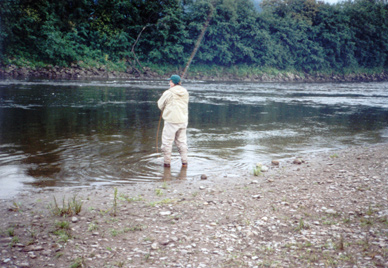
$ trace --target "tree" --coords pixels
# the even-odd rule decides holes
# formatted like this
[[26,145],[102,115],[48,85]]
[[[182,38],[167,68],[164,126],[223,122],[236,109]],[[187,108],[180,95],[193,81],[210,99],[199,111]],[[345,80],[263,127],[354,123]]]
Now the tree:
[[60,1],[38,0],[2,0],[0,4],[0,60],[5,62],[9,59],[24,59],[65,66],[81,60],[105,64],[109,61],[124,61],[135,66],[134,61],[138,61],[138,66],[146,63],[169,64],[185,67],[182,76],[185,76],[190,64],[203,64],[225,66],[244,64],[282,69],[296,69],[309,72],[323,70],[342,70],[347,67],[382,68],[388,67],[388,4],[382,0],[350,0],[333,6],[316,0],[262,0],[263,12],[258,13],[250,0],[159,0],[155,1],[133,0],[72,0]]
[[343,9],[337,6],[325,5],[320,7],[320,11],[314,19],[313,24],[313,28],[312,39],[323,48],[324,52],[325,66],[324,64],[323,69],[331,69],[339,71],[346,67],[356,67],[357,63],[353,53],[355,49],[354,44],[352,31],[349,27],[350,19]]
[[349,28],[353,35],[354,49],[354,55],[357,60],[359,65],[368,68],[383,67],[388,65],[388,14],[387,5],[384,1],[372,0],[356,0],[354,3],[346,2],[343,6],[345,14],[349,17]]
[[[256,13],[252,3],[248,0],[238,0],[234,1],[228,0],[218,1],[212,15],[212,19],[204,36],[202,46],[198,49],[196,62],[211,64],[225,65],[229,66],[245,60],[251,61],[254,54],[251,42],[253,36],[251,31],[254,27]],[[197,25],[198,18],[197,20],[192,19],[193,23],[190,25],[199,28],[203,25]],[[193,15],[208,14],[206,13],[199,13],[200,9],[199,7]],[[204,18],[206,15],[202,15]]]
[[201,32],[198,37],[192,52],[186,64],[182,74],[182,77],[183,79],[194,57],[197,52],[202,40],[209,25],[214,13],[214,4],[211,2],[209,2],[209,9],[207,17],[203,25]]

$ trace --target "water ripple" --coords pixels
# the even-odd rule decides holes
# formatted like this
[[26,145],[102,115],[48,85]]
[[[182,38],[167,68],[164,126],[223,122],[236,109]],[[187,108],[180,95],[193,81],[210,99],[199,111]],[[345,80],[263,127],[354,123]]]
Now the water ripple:
[[[0,186],[10,183],[10,192],[30,187],[84,187],[92,185],[105,185],[187,179],[198,180],[202,174],[226,178],[251,173],[257,162],[268,163],[273,159],[287,159],[299,154],[339,148],[344,146],[375,143],[388,141],[388,100],[387,83],[214,83],[194,81],[184,81],[190,93],[190,120],[188,132],[189,150],[189,167],[182,169],[179,155],[174,147],[173,159],[170,170],[163,168],[163,159],[160,153],[156,153],[155,140],[160,112],[156,106],[156,101],[166,88],[166,81],[135,81],[119,80],[97,81],[2,81],[0,83]],[[6,194],[0,191],[0,198]]]

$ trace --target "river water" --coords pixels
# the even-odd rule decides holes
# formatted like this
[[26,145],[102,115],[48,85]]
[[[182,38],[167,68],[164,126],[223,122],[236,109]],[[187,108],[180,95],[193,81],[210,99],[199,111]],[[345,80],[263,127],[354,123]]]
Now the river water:
[[165,170],[162,166],[162,155],[156,151],[156,136],[160,112],[155,103],[168,85],[168,81],[133,81],[119,80],[89,81],[48,81],[0,80],[0,198],[7,198],[19,192],[35,188],[62,187],[84,187],[101,185],[158,181],[166,179],[196,179],[202,174],[230,179],[243,173],[251,173],[257,162],[267,163],[274,159],[285,160],[301,155],[358,145],[378,144],[388,141],[388,83],[264,83],[188,81],[184,83],[190,94],[188,141],[189,145],[189,166],[187,170],[181,168],[179,156],[174,146],[172,170]]

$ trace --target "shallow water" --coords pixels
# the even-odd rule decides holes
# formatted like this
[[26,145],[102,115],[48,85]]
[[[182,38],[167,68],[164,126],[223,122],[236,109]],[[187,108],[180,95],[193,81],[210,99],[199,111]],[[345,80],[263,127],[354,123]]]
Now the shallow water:
[[353,145],[376,144],[388,141],[388,83],[221,83],[197,81],[188,81],[183,85],[190,91],[190,119],[188,132],[189,148],[189,169],[181,170],[179,157],[175,147],[171,172],[165,173],[160,152],[156,154],[156,134],[160,113],[155,103],[167,86],[166,81],[44,81],[0,80],[0,198],[6,198],[20,191],[44,187],[82,187],[96,185],[155,181],[180,178],[193,179],[204,173],[209,176],[221,175],[228,179],[242,172],[250,172],[258,161],[266,163],[273,159],[287,159],[297,155],[347,147]]

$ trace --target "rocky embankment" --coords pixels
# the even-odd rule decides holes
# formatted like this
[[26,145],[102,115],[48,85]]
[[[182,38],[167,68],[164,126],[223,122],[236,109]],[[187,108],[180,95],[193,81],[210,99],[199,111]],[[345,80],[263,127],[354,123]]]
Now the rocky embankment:
[[[114,78],[133,79],[157,79],[164,78],[157,74],[147,67],[145,67],[141,70],[134,68],[129,68],[124,72],[110,71],[104,67],[86,68],[82,68],[74,63],[71,67],[61,67],[55,66],[44,68],[39,68],[35,69],[23,67],[18,67],[14,65],[0,66],[0,78],[34,78],[57,79],[110,79]],[[354,74],[342,75],[338,74],[328,75],[320,74],[310,75],[312,74],[297,75],[292,73],[264,74],[252,74],[244,76],[238,76],[231,74],[223,74],[218,76],[203,74],[193,74],[189,72],[186,76],[187,79],[191,79],[213,81],[241,81],[264,82],[356,82],[379,81],[388,81],[388,72],[386,71],[377,74]]]
[[41,190],[21,194],[10,200],[0,201],[0,212],[2,216],[0,223],[0,267],[388,267],[388,144],[369,147],[357,147],[313,156],[309,155],[301,156],[298,160],[263,163],[270,168],[258,176],[246,173],[236,177],[213,176],[167,181],[156,183],[97,188]]
[[129,68],[124,72],[111,71],[103,67],[82,68],[75,64],[70,67],[60,67],[56,66],[44,68],[39,68],[35,69],[23,67],[20,68],[14,65],[4,66],[0,66],[0,77],[9,78],[35,78],[58,79],[104,79],[115,78],[138,79],[142,78],[144,79],[154,77],[158,77],[157,73],[153,72],[148,68],[144,67],[142,71],[133,68]]

